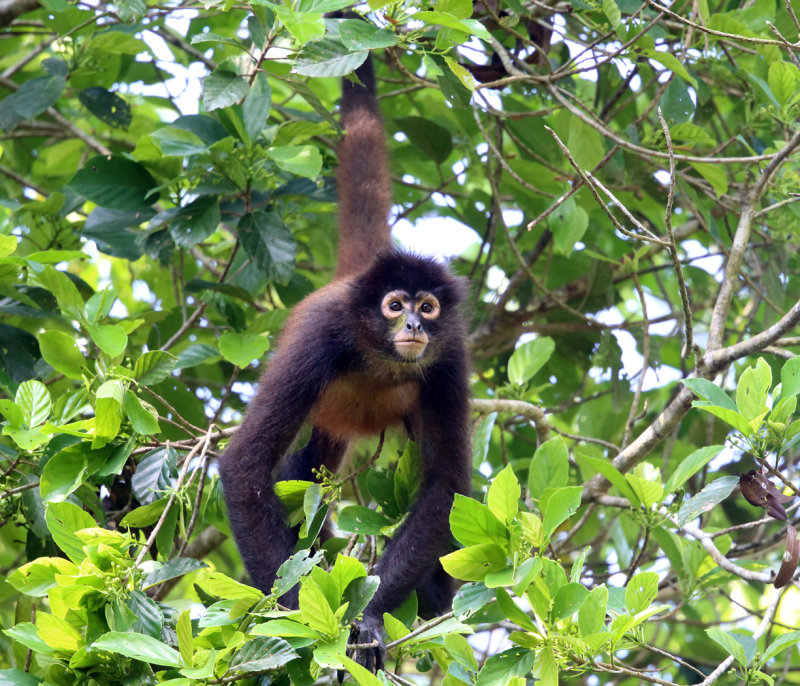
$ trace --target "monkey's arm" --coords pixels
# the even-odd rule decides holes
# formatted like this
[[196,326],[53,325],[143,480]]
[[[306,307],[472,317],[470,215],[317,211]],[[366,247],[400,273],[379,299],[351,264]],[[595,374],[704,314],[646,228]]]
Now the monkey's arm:
[[273,490],[275,468],[292,443],[320,393],[335,373],[335,357],[325,346],[326,337],[318,330],[312,333],[302,331],[304,319],[300,319],[300,324],[282,338],[280,347],[260,381],[257,395],[251,402],[246,416],[220,459],[219,468],[231,526],[239,550],[254,585],[266,593],[270,592],[278,567],[291,555],[295,542],[295,535],[284,521],[285,510]]
[[[468,403],[469,392],[465,359],[452,359],[446,363],[438,365],[426,375],[426,384],[421,391],[419,424],[423,471],[421,484],[408,518],[388,545],[376,570],[381,579],[378,590],[365,611],[358,638],[359,644],[379,639],[383,613],[391,611],[404,601],[409,593],[436,574],[439,565],[438,558],[452,550],[452,537],[449,526],[449,516],[455,493],[469,495],[471,482],[471,456],[469,448]],[[381,647],[377,650],[357,652],[356,659],[369,669],[375,670],[381,667],[383,655]],[[439,612],[446,611],[452,598],[448,576],[446,584],[442,589],[441,605],[433,609]]]

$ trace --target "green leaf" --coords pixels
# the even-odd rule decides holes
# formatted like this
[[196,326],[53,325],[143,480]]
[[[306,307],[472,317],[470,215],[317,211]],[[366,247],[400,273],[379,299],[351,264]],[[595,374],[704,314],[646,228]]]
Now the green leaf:
[[72,576],[79,574],[79,568],[71,562],[61,557],[41,557],[24,565],[13,571],[6,579],[9,584],[20,593],[35,597],[44,597],[49,589],[57,584],[56,575]]
[[108,632],[93,642],[91,646],[92,650],[109,652],[123,655],[147,663],[151,663],[164,666],[177,668],[181,666],[179,653],[160,641],[147,635],[127,632]]
[[119,527],[134,527],[139,528],[154,525],[163,513],[169,499],[168,497],[163,497],[148,504],[134,509],[126,514],[119,523]]
[[588,214],[583,208],[576,204],[574,198],[569,198],[558,207],[549,217],[549,228],[553,234],[554,244],[557,252],[562,255],[570,255],[576,243],[582,239],[588,227]]
[[271,103],[271,91],[268,79],[263,73],[258,73],[247,96],[242,104],[242,116],[246,132],[251,140],[255,140],[257,136],[266,125]]
[[614,0],[603,0],[602,7],[603,11],[612,27],[616,29],[621,24],[621,12],[618,6]]
[[630,613],[636,614],[649,608],[651,604],[656,598],[658,591],[658,575],[654,572],[642,572],[637,574],[628,582],[625,592],[625,599],[626,607]]
[[518,606],[507,592],[501,588],[497,588],[496,595],[498,607],[506,618],[526,630],[537,632],[538,628],[531,618]]
[[397,463],[392,485],[394,500],[401,512],[406,512],[416,496],[422,479],[423,469],[420,444],[412,441],[408,441],[402,454]]
[[771,659],[778,655],[779,653],[788,648],[790,649],[800,644],[800,631],[791,631],[780,635],[775,640],[770,643],[761,656],[759,663],[759,667],[765,665]]
[[238,225],[239,236],[244,249],[262,272],[270,278],[286,284],[293,274],[296,254],[296,246],[294,238],[279,216],[272,212],[257,211],[243,216]]
[[28,622],[21,622],[8,629],[3,630],[4,633],[27,648],[35,652],[50,656],[56,655],[56,650],[45,642],[39,635],[38,627],[32,623]]
[[178,642],[179,654],[184,665],[192,665],[192,659],[194,651],[194,643],[192,633],[190,610],[187,609],[179,614],[176,624],[176,634]]
[[217,69],[206,76],[203,82],[203,89],[202,98],[205,109],[209,111],[230,106],[245,98],[250,90],[248,83],[240,76],[233,72],[222,69]]
[[0,669],[0,686],[37,686],[42,682],[38,678],[26,672],[16,669]]
[[125,350],[127,346],[128,338],[123,326],[112,324],[104,325],[88,325],[87,330],[95,344],[105,353],[110,357],[114,358],[122,354]]
[[379,534],[383,528],[392,524],[390,520],[380,513],[363,506],[349,506],[342,509],[339,513],[337,521],[338,528],[344,531],[349,532],[365,534]]
[[232,657],[229,664],[230,669],[240,672],[254,672],[278,668],[297,657],[297,654],[288,642],[280,638],[263,636],[247,641]]
[[58,330],[52,329],[39,333],[38,339],[42,357],[57,371],[72,379],[80,379],[86,367],[85,359],[78,347],[73,336]]
[[366,49],[351,53],[341,42],[330,39],[324,39],[304,45],[298,55],[292,68],[292,72],[305,76],[322,77],[341,77],[352,72],[364,63],[369,53]]
[[800,357],[795,357],[785,362],[781,370],[781,398],[792,396],[800,395]]
[[206,344],[192,344],[183,349],[178,355],[175,368],[179,370],[214,361],[221,356],[219,352],[216,348]]
[[246,600],[251,602],[255,602],[263,597],[263,594],[257,589],[239,582],[220,572],[210,572],[201,579],[197,581],[201,588],[211,594],[226,600]]
[[797,92],[797,79],[796,68],[792,65],[786,62],[780,61],[776,61],[770,64],[768,74],[768,83],[770,88],[776,99],[782,106],[786,106],[790,100]]
[[748,423],[767,412],[767,399],[772,380],[771,370],[768,364],[763,358],[759,358],[755,366],[748,367],[740,376],[737,386],[736,401],[739,412]]
[[508,544],[508,532],[503,524],[492,512],[487,506],[473,499],[456,493],[449,520],[452,533],[461,544],[467,546],[490,542],[496,543],[505,548]]
[[135,495],[138,501],[143,504],[149,504],[161,497],[161,493],[170,487],[175,470],[177,455],[172,448],[161,448],[148,453],[141,459],[131,480],[131,484]]
[[452,576],[458,579],[470,581],[481,581],[488,573],[498,571],[506,566],[506,555],[503,549],[495,544],[483,543],[461,549],[440,558],[443,568]]
[[226,331],[220,337],[218,342],[220,351],[226,360],[241,368],[247,367],[255,360],[259,360],[269,348],[269,339],[265,336],[248,333],[237,333],[230,331]]
[[555,349],[554,340],[548,337],[543,337],[524,343],[515,349],[509,360],[508,367],[508,374],[510,382],[517,385],[522,385],[528,381],[547,363]]
[[640,503],[647,509],[651,509],[653,505],[661,502],[664,491],[660,483],[646,479],[636,475],[628,473],[625,478],[631,488],[636,495]]
[[698,517],[699,515],[712,509],[728,496],[738,484],[739,480],[739,476],[728,476],[716,480],[710,483],[680,508],[677,517],[678,524],[682,526],[688,522]]
[[453,149],[452,138],[450,131],[429,119],[415,116],[396,118],[394,121],[402,132],[406,134],[411,144],[418,150],[438,164],[442,164],[446,161]]
[[453,609],[457,619],[463,621],[481,610],[492,601],[495,596],[495,590],[487,588],[485,585],[478,583],[468,583],[461,586],[454,596],[453,603]]
[[301,619],[305,624],[327,636],[333,637],[338,634],[340,626],[323,591],[313,579],[307,577],[302,579],[299,594],[299,606]]
[[180,577],[188,573],[207,567],[206,563],[193,558],[173,558],[163,564],[160,568],[149,574],[145,577],[142,583],[142,589],[146,589],[171,579]]
[[279,5],[274,9],[280,20],[291,34],[295,37],[300,45],[304,45],[313,41],[317,41],[325,35],[325,24],[322,12],[301,12],[289,7]]
[[274,146],[267,149],[266,153],[280,169],[294,174],[316,180],[320,173],[322,165],[322,158],[317,147],[309,145],[301,146]]
[[714,140],[704,129],[690,122],[683,122],[670,128],[670,135],[674,141],[679,141],[705,147],[714,147]]
[[154,143],[161,153],[166,156],[187,157],[191,155],[202,154],[208,151],[208,145],[192,132],[182,129],[168,126],[152,132],[149,136],[150,140]]
[[[690,74],[682,63],[671,52],[647,49],[642,52],[650,59],[661,64],[680,77],[681,81],[673,78],[673,82],[679,81],[678,87],[671,95],[669,86],[665,98],[665,115],[678,122],[690,119],[694,112],[694,105],[692,101],[686,102],[685,98],[688,94],[684,80],[697,89],[697,82]],[[676,116],[677,112],[672,109],[676,106],[675,99],[680,99],[679,111],[682,111],[686,119]]]
[[38,380],[32,379],[20,384],[15,395],[14,403],[22,412],[24,424],[27,428],[34,428],[45,423],[49,417],[52,405],[50,395],[46,386]]
[[543,524],[546,535],[551,536],[562,523],[578,510],[581,501],[582,487],[578,486],[548,489],[544,492],[540,501],[540,507],[543,514]]
[[160,193],[154,190],[157,183],[150,173],[141,164],[119,156],[101,156],[92,158],[75,175],[69,184],[74,190],[99,205],[110,209],[137,211],[147,209],[159,199]]
[[279,597],[291,589],[297,584],[301,577],[309,573],[311,569],[323,559],[324,555],[322,551],[318,551],[312,557],[309,550],[301,550],[293,555],[280,566],[276,574],[276,581],[274,587],[275,594]]
[[753,433],[753,429],[745,418],[736,411],[713,405],[708,405],[702,404],[702,402],[694,401],[693,406],[709,413],[721,419],[745,436],[749,436]]
[[80,564],[86,556],[83,550],[83,542],[75,535],[75,531],[98,526],[93,518],[73,503],[65,501],[63,502],[50,502],[47,506],[45,512],[46,523],[55,543],[67,556],[73,563]]
[[688,378],[681,381],[684,385],[701,398],[715,405],[731,410],[736,411],[736,405],[732,399],[714,383],[706,379],[700,378]]
[[146,408],[131,390],[127,390],[124,397],[124,411],[129,420],[134,431],[139,434],[144,435],[152,435],[160,433],[161,430],[157,420],[158,418]]
[[681,460],[679,464],[668,480],[664,488],[664,493],[673,493],[682,487],[684,483],[701,469],[723,449],[724,445],[711,445],[700,448]]
[[608,598],[608,588],[603,584],[594,588],[589,594],[581,606],[579,612],[579,626],[581,634],[585,636],[598,632],[604,629]]
[[339,36],[340,40],[349,51],[353,52],[391,47],[398,44],[398,38],[395,33],[387,29],[377,27],[365,21],[352,19],[343,19],[338,21]]
[[12,235],[0,235],[0,258],[7,257],[15,252],[19,242],[17,237]]
[[45,464],[40,481],[40,493],[44,503],[63,501],[83,483],[87,468],[87,461],[84,455],[74,452],[65,450],[56,454]]
[[[728,183],[726,173],[724,166],[715,164],[694,162],[688,162],[713,188],[717,197],[718,198],[724,195],[728,192]],[[679,82],[674,79],[672,83]]]
[[[102,121],[112,127],[126,129],[130,126],[133,117],[130,105],[118,94],[101,87],[94,86],[84,89],[77,94],[82,105]],[[119,35],[125,34],[115,32]]]
[[589,592],[582,584],[572,582],[564,585],[559,588],[556,593],[553,601],[552,616],[553,620],[558,620],[570,616],[580,609],[589,596]]
[[146,352],[139,357],[136,362],[134,368],[134,377],[138,383],[147,386],[156,384],[168,378],[173,370],[176,366],[178,358],[168,352],[155,350]]
[[569,467],[567,446],[559,435],[554,438],[546,441],[538,446],[530,465],[528,475],[528,490],[533,498],[539,499],[545,490],[552,487],[556,488],[566,486],[568,482]]
[[705,630],[707,635],[726,650],[736,661],[740,666],[747,666],[748,662],[745,656],[745,652],[743,647],[729,632],[713,627]]
[[458,30],[468,34],[475,35],[487,41],[491,41],[491,36],[486,28],[479,22],[464,18],[459,18],[445,12],[437,11],[421,11],[414,14],[414,19],[421,21],[429,25],[437,25]]
[[518,501],[521,495],[521,488],[517,478],[511,466],[509,464],[495,476],[487,494],[487,505],[489,509],[501,522],[508,523],[514,519],[519,509]]

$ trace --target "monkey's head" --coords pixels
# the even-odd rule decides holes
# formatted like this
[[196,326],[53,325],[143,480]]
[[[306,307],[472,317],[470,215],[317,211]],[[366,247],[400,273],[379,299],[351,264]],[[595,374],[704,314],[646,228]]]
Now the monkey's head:
[[379,352],[382,357],[401,363],[427,364],[440,358],[442,352],[455,343],[461,344],[464,334],[464,325],[459,306],[464,294],[463,280],[451,274],[446,266],[433,259],[396,251],[380,256],[368,270],[354,281],[360,319],[367,327],[362,342],[369,350]]

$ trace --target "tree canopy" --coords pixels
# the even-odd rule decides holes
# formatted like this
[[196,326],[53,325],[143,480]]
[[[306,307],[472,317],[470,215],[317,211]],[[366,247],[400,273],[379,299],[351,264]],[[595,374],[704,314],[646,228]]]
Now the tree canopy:
[[[0,3],[0,519],[0,685],[329,684],[339,670],[360,685],[405,684],[800,684],[798,555],[800,340],[800,174],[800,5],[799,1],[509,0],[370,1],[345,20],[326,17],[351,5],[347,0],[196,2],[4,0]],[[341,475],[321,474],[319,482],[280,482],[279,491],[301,540],[267,597],[248,585],[227,524],[214,461],[233,432],[291,306],[331,278],[335,266],[337,101],[340,85],[371,53],[376,63],[396,201],[391,222],[451,257],[454,271],[469,277],[474,424],[472,498],[457,497],[449,520],[457,548],[441,562],[463,585],[445,617],[422,623],[414,596],[384,620],[390,659],[375,677],[347,655],[349,628],[377,589],[372,564],[413,501],[420,477],[416,447],[398,435],[360,444]],[[300,611],[283,611],[276,598],[300,582]],[[337,533],[322,546],[313,544],[327,516]]]

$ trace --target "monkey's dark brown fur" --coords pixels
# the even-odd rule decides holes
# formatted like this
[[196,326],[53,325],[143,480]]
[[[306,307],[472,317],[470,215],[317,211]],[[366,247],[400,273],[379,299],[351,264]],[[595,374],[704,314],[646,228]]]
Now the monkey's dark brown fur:
[[[323,465],[336,471],[351,437],[378,433],[389,426],[406,426],[420,444],[423,464],[422,484],[407,519],[388,544],[376,570],[382,581],[355,633],[359,643],[381,640],[382,613],[393,610],[415,589],[427,614],[440,614],[450,608],[452,585],[437,559],[450,550],[449,513],[455,493],[469,494],[471,473],[468,424],[468,360],[463,319],[459,311],[464,283],[434,260],[393,250],[387,220],[391,197],[384,134],[377,105],[371,61],[356,72],[364,86],[343,81],[342,119],[347,134],[339,149],[340,243],[335,281],[307,297],[294,309],[243,422],[219,463],[233,533],[253,583],[266,593],[271,590],[277,569],[293,552],[297,535],[285,522],[285,513],[273,489],[275,481],[286,479],[314,480],[313,470]],[[382,647],[357,652],[356,659],[373,672],[383,666]],[[285,456],[306,420],[313,426],[308,444],[293,454]],[[296,590],[283,598],[286,603],[296,604]]]

